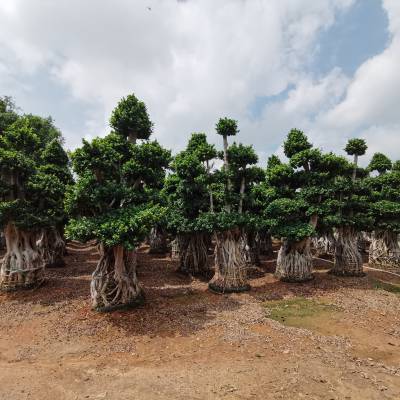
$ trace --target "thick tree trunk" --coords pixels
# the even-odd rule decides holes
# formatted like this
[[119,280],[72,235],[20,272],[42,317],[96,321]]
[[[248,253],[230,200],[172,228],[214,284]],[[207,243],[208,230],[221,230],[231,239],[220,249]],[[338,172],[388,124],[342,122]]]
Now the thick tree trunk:
[[259,239],[258,237],[259,242],[260,252],[261,255],[272,256],[273,256],[272,238],[270,233],[266,231],[261,231],[258,233]]
[[397,233],[391,232],[389,231],[377,230],[372,233],[372,238],[370,246],[369,255],[369,265],[376,265],[382,267],[396,268],[400,268],[400,248]]
[[63,257],[65,254],[66,249],[65,243],[61,235],[58,230],[54,227],[42,230],[36,243],[39,251],[44,261],[46,268],[57,267],[61,267],[65,266],[65,263]]
[[178,271],[182,273],[194,276],[201,275],[206,277],[210,274],[210,270],[208,266],[208,256],[206,236],[204,233],[197,232],[192,234],[182,235],[180,245],[180,263]]
[[247,232],[242,234],[242,245],[244,253],[245,260],[247,264],[252,265],[260,265],[260,244],[258,236],[256,232]]
[[365,254],[369,248],[370,242],[371,242],[371,238],[369,236],[366,232],[358,232],[358,248],[361,253],[361,254]]
[[181,250],[185,245],[185,240],[184,235],[178,234],[175,238],[171,243],[171,259],[175,261],[179,261],[180,260],[180,256]]
[[328,232],[328,233],[322,235],[318,237],[314,237],[312,240],[316,255],[318,256],[329,255],[333,256],[335,251],[335,238],[332,232]]
[[36,233],[19,229],[10,221],[4,231],[6,242],[6,246],[7,250],[2,263],[0,271],[0,288],[4,290],[12,290],[35,287],[41,285],[44,280],[44,264],[43,259],[36,245]]
[[361,254],[358,247],[358,232],[352,227],[341,227],[337,229],[337,234],[334,261],[334,266],[330,272],[335,275],[342,276],[364,276],[362,255]]
[[155,226],[151,229],[149,237],[149,246],[150,244],[149,253],[152,254],[162,254],[166,253],[167,249],[167,246],[166,235],[164,231],[161,227],[157,226]]
[[136,271],[136,252],[125,250],[122,246],[106,247],[100,245],[100,252],[101,256],[98,264],[92,275],[92,279],[90,287],[93,308],[99,311],[105,312],[134,307],[143,303],[144,299],[143,293],[138,281]]
[[310,238],[307,238],[300,241],[295,242],[284,239],[278,254],[275,275],[278,278],[282,281],[291,282],[304,282],[313,279],[312,270],[313,265],[311,249],[310,248]]
[[209,283],[209,288],[214,291],[222,293],[239,292],[250,290],[250,286],[247,281],[246,264],[243,249],[243,241],[241,233],[239,229],[215,233],[216,242],[215,251],[215,272],[214,276]]

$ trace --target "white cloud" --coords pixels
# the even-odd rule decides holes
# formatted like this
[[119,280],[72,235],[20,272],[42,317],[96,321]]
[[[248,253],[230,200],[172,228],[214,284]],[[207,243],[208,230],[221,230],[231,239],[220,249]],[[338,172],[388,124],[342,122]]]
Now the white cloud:
[[[44,68],[59,83],[63,85],[82,107],[91,106],[81,130],[65,130],[68,145],[75,146],[84,135],[106,134],[108,115],[120,97],[132,92],[145,101],[155,125],[155,136],[165,145],[177,149],[183,146],[191,131],[208,131],[212,140],[219,140],[213,133],[216,120],[224,114],[238,119],[241,131],[239,139],[247,143],[254,143],[261,155],[276,149],[289,128],[295,126],[309,132],[313,141],[329,150],[341,148],[347,136],[364,133],[370,137],[388,128],[386,136],[392,139],[400,122],[396,107],[399,101],[400,28],[399,1],[383,0],[389,17],[392,40],[383,53],[367,61],[352,78],[346,76],[337,68],[316,80],[310,68],[320,32],[333,24],[338,12],[349,9],[354,0],[219,0],[190,0],[186,1],[126,0],[60,0],[56,2],[39,0],[2,0],[0,8],[0,57],[12,52],[7,70],[17,71],[15,75],[31,75]],[[292,86],[287,99],[267,105],[257,120],[249,116],[249,107],[256,97],[275,95]],[[371,139],[370,146],[382,150],[391,150],[385,144]],[[5,75],[6,83],[0,81],[0,91],[10,87],[10,78]]]

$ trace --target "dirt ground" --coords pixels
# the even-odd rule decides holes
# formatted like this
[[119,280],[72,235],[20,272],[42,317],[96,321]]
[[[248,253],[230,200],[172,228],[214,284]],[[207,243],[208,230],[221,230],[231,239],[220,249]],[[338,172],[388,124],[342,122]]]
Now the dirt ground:
[[[386,284],[378,284],[381,280],[400,285],[400,279],[380,272],[369,271],[366,278],[336,278],[318,268],[315,280],[304,284],[286,284],[273,278],[274,260],[264,260],[260,269],[252,271],[250,282],[253,290],[243,294],[217,295],[207,291],[207,282],[181,276],[175,272],[176,264],[166,257],[150,256],[144,251],[139,256],[139,277],[146,292],[146,305],[134,310],[104,314],[92,312],[89,300],[89,281],[98,256],[94,247],[70,243],[66,267],[47,271],[48,283],[37,290],[0,294],[0,400],[35,399],[45,400],[112,399],[161,399],[328,399],[400,399],[400,295],[384,288]],[[270,306],[280,299],[308,299],[332,306],[323,311],[278,322],[272,318]]]

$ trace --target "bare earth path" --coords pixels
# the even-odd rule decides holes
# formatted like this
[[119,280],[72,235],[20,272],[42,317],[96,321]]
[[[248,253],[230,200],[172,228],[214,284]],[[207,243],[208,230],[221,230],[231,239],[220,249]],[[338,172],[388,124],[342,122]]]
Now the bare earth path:
[[[375,288],[377,279],[384,279],[398,285],[400,281],[373,270],[363,279],[338,279],[318,270],[315,280],[306,284],[296,285],[277,282],[272,275],[273,261],[263,262],[262,271],[255,271],[251,280],[253,291],[238,295],[217,295],[207,292],[207,283],[175,274],[176,265],[167,258],[151,257],[144,253],[140,254],[139,277],[146,291],[147,304],[138,309],[110,314],[97,314],[91,311],[89,301],[89,280],[98,256],[95,248],[71,243],[66,268],[47,270],[48,283],[34,292],[0,294],[0,400],[31,399],[45,400],[106,399],[264,399],[400,399],[400,295]],[[335,306],[335,311],[319,314],[298,321],[297,329],[268,318],[266,302],[297,296],[308,298]]]

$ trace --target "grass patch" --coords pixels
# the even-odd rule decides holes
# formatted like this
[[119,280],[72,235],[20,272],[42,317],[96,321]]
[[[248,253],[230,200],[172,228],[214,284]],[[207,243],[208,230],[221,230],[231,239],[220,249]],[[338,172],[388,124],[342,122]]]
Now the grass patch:
[[267,310],[268,317],[289,326],[312,329],[325,324],[331,319],[339,313],[340,309],[339,307],[324,301],[318,301],[301,297],[296,297],[294,298],[266,302],[265,306]]
[[378,280],[374,280],[373,283],[373,287],[378,290],[382,290],[393,293],[400,294],[400,285],[387,282]]

